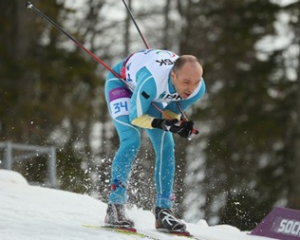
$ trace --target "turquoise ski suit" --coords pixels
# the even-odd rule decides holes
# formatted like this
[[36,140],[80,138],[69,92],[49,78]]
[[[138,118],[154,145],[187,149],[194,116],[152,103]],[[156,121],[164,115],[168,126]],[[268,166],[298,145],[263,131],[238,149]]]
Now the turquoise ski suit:
[[[173,114],[173,116],[179,116],[180,112],[177,106],[178,102],[182,110],[186,110],[189,106],[199,100],[205,92],[205,83],[202,78],[199,86],[190,97],[184,100],[180,98],[171,82],[171,73],[173,65],[178,56],[172,52],[166,50],[154,49],[148,49],[137,52],[131,55],[117,64],[113,69],[124,78],[135,89],[130,91],[128,85],[111,73],[108,73],[105,84],[105,95],[109,111],[115,125],[120,141],[120,146],[116,153],[112,163],[111,178],[111,190],[109,198],[109,203],[118,204],[125,204],[127,200],[126,190],[131,169],[141,143],[141,129],[144,128],[147,132],[153,145],[156,156],[155,171],[156,197],[156,207],[167,208],[171,208],[173,204],[173,185],[175,169],[174,142],[172,133],[151,127],[149,118],[163,118],[163,112],[167,112]],[[155,107],[159,107],[162,111],[159,110]]]

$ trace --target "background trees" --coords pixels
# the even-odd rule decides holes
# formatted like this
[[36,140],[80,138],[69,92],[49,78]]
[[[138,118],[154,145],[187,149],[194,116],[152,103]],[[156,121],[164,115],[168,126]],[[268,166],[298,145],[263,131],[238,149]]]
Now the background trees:
[[[193,53],[203,62],[207,93],[200,102],[187,111],[188,116],[196,122],[201,134],[189,141],[184,141],[176,136],[177,175],[175,189],[177,196],[177,207],[181,216],[190,221],[206,218],[211,224],[228,223],[243,229],[251,229],[275,205],[300,208],[299,170],[299,104],[299,1],[290,1],[283,5],[278,1],[233,1],[176,1],[162,0],[145,4],[132,0],[129,4],[150,46],[154,48],[166,48],[180,54]],[[79,192],[86,192],[106,201],[109,187],[110,162],[119,143],[106,109],[103,92],[104,78],[106,71],[59,32],[33,12],[25,9],[23,0],[0,2],[3,13],[0,17],[0,131],[1,141],[10,141],[42,145],[56,145],[58,153],[58,171],[61,188]],[[82,3],[69,1],[33,2],[40,9],[111,66],[131,52],[145,47],[134,27],[127,17],[125,9],[121,2],[90,0]],[[133,170],[129,191],[130,202],[147,209],[152,207],[154,191],[153,174],[154,156],[146,135]],[[39,181],[46,174],[37,159],[18,165],[33,182],[39,174]]]

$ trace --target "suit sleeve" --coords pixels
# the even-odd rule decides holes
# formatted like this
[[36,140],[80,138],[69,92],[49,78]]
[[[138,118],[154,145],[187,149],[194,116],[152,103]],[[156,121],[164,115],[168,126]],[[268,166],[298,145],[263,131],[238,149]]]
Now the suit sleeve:
[[137,84],[131,99],[130,112],[129,118],[131,123],[137,126],[144,128],[152,128],[151,123],[154,117],[150,116],[146,114],[149,109],[152,102],[156,97],[157,89],[155,81],[152,75],[149,70],[145,66],[137,72],[136,79]]

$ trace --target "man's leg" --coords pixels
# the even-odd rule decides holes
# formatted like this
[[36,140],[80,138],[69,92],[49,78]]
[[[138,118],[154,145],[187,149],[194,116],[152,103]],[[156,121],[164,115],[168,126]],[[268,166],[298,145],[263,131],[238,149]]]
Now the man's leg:
[[128,179],[132,166],[140,145],[140,130],[136,127],[132,126],[129,122],[128,116],[121,116],[114,120],[114,122],[119,136],[120,142],[120,146],[114,158],[112,163],[111,174],[111,190],[109,198],[109,203],[118,204],[124,205],[127,202],[126,191]]
[[176,218],[172,210],[172,208],[174,201],[173,190],[173,186],[175,171],[175,164],[174,141],[173,136],[171,132],[166,132],[162,130],[158,129],[152,129],[147,131],[152,142],[155,150],[156,156],[155,175],[156,191],[156,197],[155,216],[156,220],[155,224],[157,230],[165,232],[169,232],[180,233],[188,235],[190,234],[186,230],[186,225]]
[[129,122],[128,117],[124,116],[121,116],[114,120],[119,135],[120,141],[120,146],[114,158],[112,163],[111,174],[111,189],[105,222],[106,225],[111,227],[132,228],[134,227],[134,222],[127,217],[125,213],[125,205],[127,201],[127,196],[126,192],[128,180],[132,165],[140,145],[140,135],[139,130],[127,123]]
[[150,138],[153,144],[156,156],[155,171],[156,195],[156,207],[168,208],[172,208],[173,202],[173,187],[175,168],[174,146],[174,142],[172,134],[159,129],[150,129],[152,130],[147,130]]
[[[126,217],[124,205],[127,201],[126,191],[128,180],[132,165],[140,145],[140,129],[130,124],[129,117],[129,110],[131,98],[131,93],[120,80],[116,78],[113,74],[109,73],[105,85],[105,95],[109,111],[118,133],[120,141],[120,145],[118,151],[117,151],[112,163],[111,174],[111,189],[105,222],[106,225],[114,227],[133,227],[134,223]],[[116,71],[120,70],[122,65],[121,63],[115,67]]]

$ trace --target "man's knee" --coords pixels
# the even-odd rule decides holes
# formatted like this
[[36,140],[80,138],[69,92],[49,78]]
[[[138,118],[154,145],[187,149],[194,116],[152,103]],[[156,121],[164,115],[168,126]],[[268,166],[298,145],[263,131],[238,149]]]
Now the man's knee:
[[122,147],[126,147],[128,150],[133,151],[137,151],[139,149],[141,142],[140,135],[137,131],[133,131],[131,130],[127,132],[125,137],[121,137],[121,143],[120,143]]

